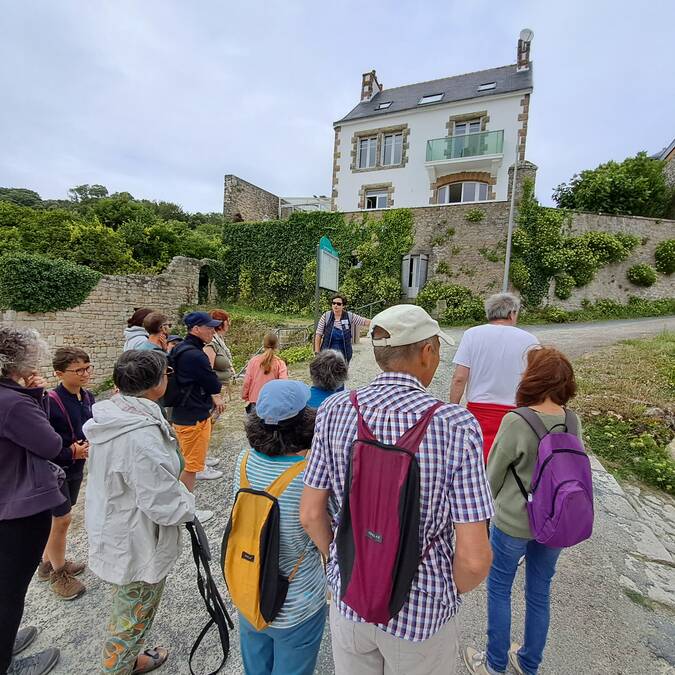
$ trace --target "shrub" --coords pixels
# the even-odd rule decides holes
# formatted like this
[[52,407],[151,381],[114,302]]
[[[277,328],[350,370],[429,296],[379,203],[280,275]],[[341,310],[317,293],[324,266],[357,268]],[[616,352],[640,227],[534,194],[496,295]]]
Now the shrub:
[[279,353],[279,357],[286,362],[287,365],[291,365],[300,362],[310,360],[314,354],[312,345],[308,345],[296,346],[292,346],[282,350]]
[[543,317],[548,321],[555,323],[566,323],[569,319],[569,314],[564,310],[555,306],[549,305],[544,309],[543,313]]
[[656,270],[651,265],[645,264],[636,264],[627,270],[627,277],[630,282],[638,286],[644,287],[648,287],[654,284],[657,278]]
[[483,320],[485,316],[483,303],[481,299],[474,295],[470,289],[456,284],[447,284],[437,280],[429,280],[417,296],[416,302],[430,313],[435,311],[438,300],[445,300],[447,307],[439,317],[440,321],[444,323],[469,323]]
[[0,257],[0,305],[19,311],[36,312],[45,312],[72,308],[81,304],[88,296],[100,279],[101,274],[88,268],[63,260],[54,260],[43,256],[23,253],[13,253]]
[[669,275],[675,272],[675,239],[671,239],[660,242],[656,247],[655,252],[656,269],[663,274]]
[[443,274],[447,275],[450,271],[449,264],[445,261],[441,261],[437,264],[436,269],[436,274]]
[[574,176],[569,182],[559,185],[554,192],[553,198],[560,207],[586,211],[644,216],[657,218],[667,216],[673,197],[673,190],[668,186],[663,169],[666,162],[649,158],[645,152],[640,152],[634,157],[627,158],[621,163],[610,161],[592,170],[586,170]]
[[555,277],[555,294],[559,299],[564,300],[568,299],[571,296],[572,292],[576,285],[574,278],[570,275],[564,272]]
[[485,213],[483,209],[479,208],[472,208],[467,211],[465,215],[465,219],[469,222],[474,223],[481,222],[485,217]]

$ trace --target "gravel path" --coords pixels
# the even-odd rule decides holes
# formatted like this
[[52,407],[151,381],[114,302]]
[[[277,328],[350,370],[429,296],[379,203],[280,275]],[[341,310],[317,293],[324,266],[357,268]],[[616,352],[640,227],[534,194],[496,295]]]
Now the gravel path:
[[[594,472],[597,495],[596,528],[592,539],[562,555],[554,584],[550,638],[541,674],[604,673],[618,674],[675,673],[675,629],[672,610],[656,606],[653,610],[629,600],[619,579],[629,577],[638,589],[647,584],[648,568],[654,558],[666,556],[650,529],[643,526],[619,485],[597,464]],[[109,606],[109,589],[88,571],[83,577],[89,591],[81,599],[68,603],[56,601],[46,586],[35,579],[29,589],[24,620],[42,629],[36,646],[29,651],[51,645],[61,647],[62,659],[53,671],[54,675],[78,675],[95,672]],[[193,563],[187,542],[182,554],[169,579],[153,630],[153,638],[173,651],[169,663],[158,672],[168,675],[188,674],[187,659],[191,645],[207,618],[196,587]],[[243,405],[234,401],[218,424],[211,454],[220,457],[225,479],[197,484],[198,507],[215,509],[217,516],[206,525],[214,556],[218,556],[219,546],[228,515],[234,462],[245,441],[242,427]],[[554,326],[536,326],[531,329],[543,342],[555,344],[574,357],[621,339],[643,337],[675,328],[675,317],[668,318]],[[460,614],[462,644],[483,645],[485,627],[485,596],[483,587],[467,596]],[[351,370],[351,387],[368,383],[378,371],[367,343],[357,344]],[[81,504],[75,507],[69,547],[69,556],[86,561],[87,551]],[[446,349],[438,372],[430,388],[435,395],[445,400],[450,382],[452,350]],[[202,645],[197,672],[209,672],[220,662],[215,633]],[[514,588],[513,639],[522,638],[523,605],[521,572]],[[333,671],[327,630],[316,673],[330,675]],[[232,652],[224,673],[242,673],[236,630],[232,633]],[[292,376],[307,379],[306,367],[292,368]],[[214,574],[226,598],[218,563],[214,561]],[[459,341],[463,330],[449,328],[447,332]]]

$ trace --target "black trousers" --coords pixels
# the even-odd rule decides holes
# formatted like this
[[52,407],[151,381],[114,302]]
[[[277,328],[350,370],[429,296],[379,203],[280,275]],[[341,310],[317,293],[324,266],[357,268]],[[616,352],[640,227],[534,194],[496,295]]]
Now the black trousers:
[[23,614],[25,598],[29,584],[37,568],[49,536],[51,525],[51,510],[47,510],[32,516],[9,520],[0,520],[0,673],[5,674],[11,662],[14,642]]

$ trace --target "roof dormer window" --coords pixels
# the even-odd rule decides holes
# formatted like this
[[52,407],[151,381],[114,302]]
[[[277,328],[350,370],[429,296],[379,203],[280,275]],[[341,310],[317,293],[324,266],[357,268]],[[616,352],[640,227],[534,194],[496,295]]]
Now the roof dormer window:
[[443,99],[444,93],[439,93],[437,94],[425,95],[420,98],[417,105],[423,105],[432,103],[439,102]]
[[492,82],[488,83],[485,83],[478,86],[477,91],[479,92],[491,90],[496,88],[496,82]]
[[388,102],[383,102],[379,104],[376,108],[376,110],[381,110],[389,108],[392,104],[392,101],[386,101]]

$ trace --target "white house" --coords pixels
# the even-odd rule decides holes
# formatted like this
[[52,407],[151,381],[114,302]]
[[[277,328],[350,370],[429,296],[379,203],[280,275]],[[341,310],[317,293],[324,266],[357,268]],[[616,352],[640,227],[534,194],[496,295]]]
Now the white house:
[[532,31],[526,29],[521,32],[517,48],[517,62],[512,65],[388,89],[378,82],[375,70],[363,75],[360,101],[354,109],[334,124],[335,138],[333,172],[332,209],[342,211],[425,206],[436,204],[506,200],[508,191],[508,168],[518,159],[524,161],[532,80],[530,53]]

